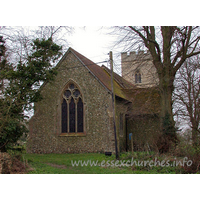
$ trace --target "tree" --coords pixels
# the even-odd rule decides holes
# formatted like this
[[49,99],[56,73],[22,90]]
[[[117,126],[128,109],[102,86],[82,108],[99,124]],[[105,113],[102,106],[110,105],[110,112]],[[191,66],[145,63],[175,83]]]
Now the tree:
[[193,146],[196,147],[200,144],[200,61],[198,56],[193,57],[195,58],[190,58],[189,60],[185,62],[182,68],[180,68],[177,74],[176,83],[176,87],[174,93],[174,101],[176,105],[175,108],[176,109],[175,114],[185,121],[189,121],[190,126],[192,130],[192,138]]
[[[182,66],[186,59],[191,57],[200,53],[199,43],[200,37],[199,27],[186,26],[182,27],[174,26],[160,26],[162,27],[146,26],[139,27],[131,26],[124,27],[117,27],[120,31],[121,39],[119,39],[119,43],[125,42],[126,50],[132,50],[138,48],[148,49],[152,57],[153,63],[156,69],[158,75],[159,81],[158,85],[160,93],[161,100],[160,102],[161,112],[160,114],[161,124],[160,128],[166,140],[170,140],[176,142],[176,132],[172,109],[172,96],[174,89],[174,84],[175,76],[177,72]],[[163,151],[169,151],[167,149]]]
[[31,53],[32,45],[32,41],[37,39],[38,38],[42,38],[46,40],[50,38],[57,44],[63,47],[61,52],[65,52],[67,47],[68,47],[67,37],[66,36],[73,33],[74,29],[73,27],[65,26],[45,26],[31,27],[16,26],[18,27],[2,26],[4,27],[0,27],[0,35],[2,35],[6,41],[7,56],[10,63],[17,63],[19,60],[23,62],[26,62],[27,58]]
[[24,111],[32,108],[32,103],[39,101],[41,98],[41,96],[39,88],[41,84],[41,81],[51,81],[56,73],[55,69],[52,66],[54,62],[60,58],[61,54],[62,47],[54,43],[51,38],[47,39],[38,39],[34,40],[31,44],[32,47],[27,59],[22,62],[21,60],[16,64],[11,63],[7,63],[1,66],[0,71],[1,69],[0,78],[2,80],[6,80],[8,84],[3,86],[3,91],[0,100],[0,151],[6,151],[6,147],[10,144],[15,143],[24,132],[28,132],[25,123],[25,118]]
[[[5,41],[3,40],[3,36],[0,35],[0,68],[1,68],[5,65],[6,61],[5,57],[4,59],[5,51],[5,46],[4,45]],[[0,91],[2,91],[3,87],[3,80],[0,80]],[[1,92],[0,94],[1,96]]]
[[33,107],[33,103],[42,99],[39,89],[43,82],[52,80],[56,72],[53,68],[56,64],[60,56],[68,45],[66,39],[64,39],[66,34],[70,34],[74,31],[72,27],[54,26],[28,27],[10,27],[4,26],[0,28],[0,33],[6,42],[5,44],[6,52],[0,63],[0,81],[1,85],[0,100],[0,147],[1,151],[5,151],[8,145],[16,142],[23,132],[27,131],[26,125],[27,111],[31,113]]

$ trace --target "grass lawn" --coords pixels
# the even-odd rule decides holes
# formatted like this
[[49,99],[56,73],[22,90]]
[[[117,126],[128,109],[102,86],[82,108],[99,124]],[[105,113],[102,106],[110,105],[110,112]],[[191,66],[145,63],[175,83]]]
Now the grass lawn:
[[[162,174],[177,173],[181,173],[181,171],[177,170],[177,167],[163,167],[159,166],[153,167],[143,167],[137,166],[133,167],[129,166],[122,166],[120,162],[126,161],[131,159],[133,155],[122,154],[120,157],[122,159],[118,161],[115,159],[115,155],[109,156],[105,156],[104,154],[96,153],[87,153],[89,154],[83,153],[85,154],[23,154],[23,160],[27,161],[29,165],[33,170],[32,170],[27,173],[32,174]],[[72,166],[72,161],[74,164],[74,161],[78,162],[80,160],[86,164],[88,161],[88,166],[82,166],[79,162],[79,166]],[[139,157],[133,159],[135,160],[149,159],[149,157],[142,156],[141,158]],[[90,161],[94,165],[90,167]],[[107,163],[110,166],[106,166]],[[119,162],[115,165],[113,164]],[[93,166],[96,164],[98,166]]]
[[86,161],[90,160],[96,162],[98,161],[100,163],[104,160],[108,161],[109,160],[115,160],[115,157],[113,156],[108,157],[103,154],[93,153],[89,153],[91,154],[27,154],[23,155],[24,157],[28,162],[28,163],[34,170],[29,172],[29,173],[34,174],[112,174],[112,173],[116,174],[120,173],[122,174],[126,173],[127,174],[132,173],[132,172],[131,168],[123,167],[112,167],[92,166],[80,166],[82,165],[76,166],[72,166],[71,162],[80,160],[88,162]]

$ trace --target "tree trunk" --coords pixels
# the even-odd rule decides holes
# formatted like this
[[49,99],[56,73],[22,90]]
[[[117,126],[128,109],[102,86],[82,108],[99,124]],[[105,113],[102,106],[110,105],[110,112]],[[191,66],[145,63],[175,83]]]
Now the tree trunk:
[[169,116],[171,121],[173,121],[172,106],[172,89],[169,87],[163,87],[161,90],[161,115],[160,113],[161,118],[164,118],[166,115],[167,113]]
[[192,143],[194,148],[200,147],[199,146],[199,140],[198,133],[199,135],[198,126],[198,121],[197,123],[194,119],[191,123],[192,123]]
[[197,133],[195,129],[193,127],[192,130],[192,144],[195,149],[198,145],[197,137]]
[[175,129],[174,127],[175,123],[173,118],[172,105],[172,92],[173,90],[169,87],[167,88],[162,88],[161,95],[161,111],[160,115],[161,119],[161,130],[163,133],[163,134],[171,136],[175,136]]
[[174,144],[176,144],[178,140],[177,139],[176,133],[175,124],[173,117],[172,106],[173,102],[172,101],[172,95],[174,88],[173,84],[174,80],[174,78],[169,72],[169,70],[162,71],[165,73],[160,74],[159,78],[160,98],[160,106],[161,110],[160,115],[160,129],[162,134],[160,138],[159,139],[158,144],[160,153],[163,153],[168,152],[173,143]]

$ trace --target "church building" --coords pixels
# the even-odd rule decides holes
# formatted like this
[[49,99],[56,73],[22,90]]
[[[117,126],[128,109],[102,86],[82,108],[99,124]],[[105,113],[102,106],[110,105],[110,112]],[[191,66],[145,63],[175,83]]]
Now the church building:
[[[69,48],[56,67],[58,73],[53,81],[44,83],[41,87],[41,92],[43,99],[39,102],[35,103],[34,115],[29,122],[29,138],[27,144],[27,153],[63,153],[110,152],[115,153],[115,145],[111,88],[111,70],[104,66],[99,66],[84,56],[73,49]],[[133,133],[134,150],[141,150],[146,148],[151,149],[155,148],[154,141],[159,134],[158,126],[159,104],[159,96],[156,87],[156,76],[155,69],[151,70],[152,64],[149,55],[143,52],[138,54],[131,52],[130,54],[122,53],[122,77],[114,72],[114,86],[116,115],[117,144],[120,152],[129,151],[131,146],[128,134]],[[148,64],[138,64],[139,60],[136,59],[137,55],[144,55]],[[149,77],[153,78],[153,83]]]

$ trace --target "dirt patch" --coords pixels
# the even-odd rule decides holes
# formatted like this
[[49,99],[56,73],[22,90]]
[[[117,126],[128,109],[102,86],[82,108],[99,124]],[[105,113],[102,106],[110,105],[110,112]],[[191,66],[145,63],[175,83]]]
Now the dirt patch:
[[51,163],[44,163],[46,164],[53,167],[62,169],[66,169],[67,167],[64,165],[59,165]]

